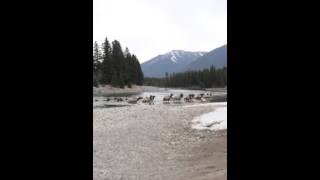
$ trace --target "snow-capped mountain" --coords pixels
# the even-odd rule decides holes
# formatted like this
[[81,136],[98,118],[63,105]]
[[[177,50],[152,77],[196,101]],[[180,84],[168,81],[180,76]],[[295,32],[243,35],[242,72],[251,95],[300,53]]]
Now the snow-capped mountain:
[[163,55],[159,55],[153,58],[152,59],[141,64],[141,67],[145,77],[165,77],[165,73],[168,72],[169,74],[175,72],[180,72],[184,70],[187,65],[206,54],[206,52],[194,52],[179,50],[173,50]]

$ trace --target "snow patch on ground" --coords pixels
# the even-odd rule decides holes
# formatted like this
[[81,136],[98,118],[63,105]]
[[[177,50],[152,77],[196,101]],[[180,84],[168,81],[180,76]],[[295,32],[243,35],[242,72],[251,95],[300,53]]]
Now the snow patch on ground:
[[217,106],[213,112],[210,112],[194,118],[192,122],[193,123],[192,126],[193,129],[204,130],[220,130],[227,129],[227,110],[226,101],[225,103],[207,103],[213,105],[214,104],[214,106]]

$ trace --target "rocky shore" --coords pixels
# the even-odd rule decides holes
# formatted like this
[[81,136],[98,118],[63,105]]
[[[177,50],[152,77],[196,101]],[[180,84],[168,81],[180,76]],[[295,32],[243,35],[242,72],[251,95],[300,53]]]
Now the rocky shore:
[[93,180],[104,180],[108,179],[113,180],[121,179],[126,180],[166,180],[170,179],[175,180],[189,179],[193,180],[200,179],[205,179],[226,180],[227,168],[227,130],[214,131],[206,130],[197,130],[192,128],[193,119],[202,115],[213,111],[222,105],[218,103],[217,105],[194,105],[190,106],[180,105],[166,105],[162,104],[152,105],[139,104],[131,106],[118,107],[114,108],[99,108],[93,109]]

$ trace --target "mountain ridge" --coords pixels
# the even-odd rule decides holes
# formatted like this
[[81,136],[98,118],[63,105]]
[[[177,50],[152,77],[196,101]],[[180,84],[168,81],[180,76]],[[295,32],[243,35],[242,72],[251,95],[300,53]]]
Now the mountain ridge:
[[201,70],[205,68],[210,68],[211,64],[217,68],[221,68],[227,66],[227,44],[222,46],[221,46],[212,50],[208,52],[200,51],[172,50],[164,54],[161,54],[141,64],[141,67],[145,77],[156,77],[158,78],[165,77],[166,72],[169,74],[174,73],[183,72],[191,70]]
[[186,66],[197,59],[198,58],[204,55],[206,52],[201,51],[197,51],[191,52],[193,51],[176,50],[172,50],[164,54],[159,55],[141,64],[141,67],[145,77],[164,77],[166,72],[171,73],[176,72],[180,72],[182,67]]
[[218,47],[207,53],[203,56],[190,63],[182,69],[182,71],[195,70],[201,70],[207,68],[208,68],[213,65],[216,68],[222,68],[226,66],[227,66],[227,45],[223,45],[223,46]]

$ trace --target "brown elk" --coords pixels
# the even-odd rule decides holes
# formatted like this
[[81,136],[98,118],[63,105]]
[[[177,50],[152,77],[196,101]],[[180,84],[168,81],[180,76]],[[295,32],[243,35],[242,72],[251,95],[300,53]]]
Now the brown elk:
[[142,101],[144,103],[148,103],[151,104],[149,105],[154,104],[154,100],[155,96],[151,95],[149,97],[145,97]]
[[165,102],[169,103],[173,95],[171,92],[170,96],[167,96],[163,97],[163,101],[165,104]]
[[181,92],[180,96],[177,96],[173,97],[174,102],[180,102],[181,100],[182,97],[183,99],[183,94]]

